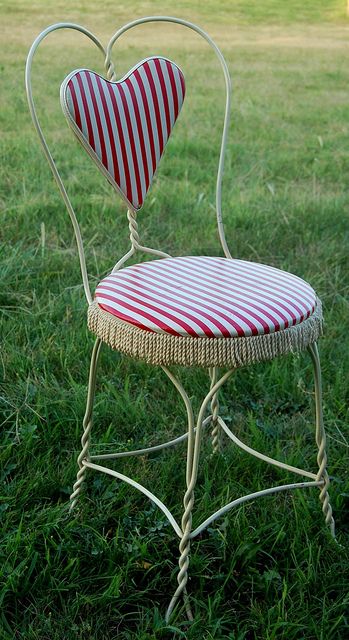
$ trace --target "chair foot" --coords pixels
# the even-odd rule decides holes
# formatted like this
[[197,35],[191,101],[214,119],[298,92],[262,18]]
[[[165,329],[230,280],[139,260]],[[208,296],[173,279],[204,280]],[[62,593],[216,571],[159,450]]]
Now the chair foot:
[[[73,491],[69,499],[70,504],[69,507],[69,512],[72,512],[76,506],[80,494],[82,489],[82,485],[85,479],[86,473],[86,468],[83,464],[83,460],[85,460],[85,457],[79,462],[80,455],[78,459],[79,468],[76,481],[73,486]],[[89,444],[88,440],[86,444],[88,449]],[[83,451],[85,456],[84,448],[81,453],[82,455]]]
[[[183,596],[188,620],[192,621],[194,618],[190,607],[188,594],[186,587],[188,580],[189,557],[191,540],[190,536],[192,529],[192,512],[194,504],[194,490],[196,482],[197,472],[195,469],[194,474],[185,494],[184,499],[184,511],[181,524],[183,533],[179,545],[180,556],[178,561],[179,567],[179,571],[177,577],[178,586],[170,602],[166,615],[166,621],[168,622],[173,610],[182,594]],[[199,445],[196,441],[195,448]]]
[[329,494],[327,490],[330,482],[328,474],[326,470],[325,470],[322,476],[323,480],[324,480],[324,484],[321,489],[319,498],[322,504],[322,510],[325,517],[325,523],[329,526],[331,534],[334,539],[336,538],[335,533],[335,522],[332,513],[332,508],[330,502]]
[[188,581],[188,577],[189,557],[191,540],[190,535],[192,528],[192,511],[194,504],[194,493],[193,488],[189,488],[186,493],[184,499],[185,510],[182,519],[182,526],[183,534],[179,544],[180,557],[178,561],[179,567],[179,571],[177,577],[178,586],[170,602],[166,615],[166,622],[168,622],[173,611],[180,597],[183,595],[187,616],[189,621],[194,620],[190,605],[186,586]]
[[190,550],[190,540],[187,536],[183,536],[179,546],[180,553],[179,562],[179,572],[177,576],[178,586],[171,600],[167,610],[165,619],[167,624],[168,623],[175,607],[182,596],[183,596],[187,617],[189,621],[193,621],[194,617],[190,606],[188,593],[186,587],[188,580],[189,554]]
[[317,476],[317,480],[323,480],[323,484],[320,489],[319,499],[322,504],[322,510],[325,517],[325,523],[329,526],[332,537],[335,538],[335,524],[329,497],[328,489],[330,481],[327,469],[326,436],[323,421],[322,392],[321,367],[317,344],[315,343],[308,348],[313,364],[314,374],[315,398],[316,416],[316,443],[318,447],[317,459],[319,470]]

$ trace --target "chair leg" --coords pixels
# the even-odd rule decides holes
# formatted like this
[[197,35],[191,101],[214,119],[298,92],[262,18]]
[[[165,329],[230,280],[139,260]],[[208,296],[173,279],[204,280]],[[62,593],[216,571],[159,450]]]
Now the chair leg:
[[85,415],[83,421],[83,434],[81,440],[82,449],[77,460],[79,469],[77,475],[77,479],[73,487],[73,492],[70,497],[70,511],[74,508],[77,502],[86,473],[86,468],[83,464],[84,460],[88,459],[89,455],[90,434],[92,426],[92,419],[96,382],[96,375],[97,367],[101,345],[101,340],[97,337],[92,352],[89,375],[88,391],[87,398]]
[[168,622],[173,610],[181,596],[183,595],[187,616],[189,621],[193,621],[194,618],[191,609],[186,587],[188,580],[189,557],[191,540],[190,541],[190,536],[192,529],[192,513],[194,502],[194,494],[195,482],[191,485],[186,492],[184,498],[184,507],[185,507],[182,519],[182,528],[183,534],[179,546],[180,555],[178,560],[179,570],[177,577],[178,586],[172,598],[166,613],[166,622]]
[[[218,390],[213,396],[211,401],[211,405],[212,418],[211,422],[212,428],[211,432],[212,442],[212,447],[213,453],[217,453],[221,450],[222,438],[222,431],[220,426],[218,422],[219,406],[218,397]],[[211,382],[211,389],[215,385],[217,381],[218,371],[217,366],[209,369],[210,378]]]
[[187,455],[186,470],[186,481],[187,489],[183,498],[184,510],[181,523],[182,534],[179,546],[180,556],[178,561],[179,567],[179,572],[177,575],[178,586],[171,600],[166,613],[166,622],[168,623],[172,613],[181,596],[183,595],[186,609],[187,616],[190,621],[194,619],[190,606],[186,586],[188,579],[189,556],[191,543],[190,536],[192,529],[192,512],[194,504],[194,492],[197,476],[197,462],[199,454],[201,438],[201,424],[198,422],[196,434],[194,428],[194,418],[192,404],[183,386],[178,379],[168,368],[163,366],[163,370],[177,389],[183,400],[187,411],[188,427]]
[[183,595],[188,619],[192,621],[194,618],[190,607],[188,595],[186,589],[188,578],[189,557],[190,547],[192,536],[192,514],[194,503],[194,492],[196,485],[198,474],[202,430],[204,422],[204,417],[208,404],[216,395],[219,389],[232,374],[233,370],[227,371],[222,377],[217,380],[216,377],[217,372],[210,371],[211,379],[211,385],[210,390],[202,402],[197,419],[196,432],[194,428],[194,419],[192,405],[190,400],[179,380],[164,366],[162,368],[171,380],[181,395],[187,409],[188,425],[188,439],[186,473],[186,481],[187,489],[184,496],[184,511],[181,524],[182,526],[182,534],[179,546],[180,555],[179,560],[179,572],[177,576],[178,586],[171,600],[166,613],[166,622],[168,622],[173,611],[181,595]]
[[326,523],[329,527],[333,538],[335,538],[335,523],[332,514],[332,508],[330,503],[328,489],[330,481],[327,469],[326,436],[323,421],[322,392],[321,369],[319,354],[317,344],[315,343],[308,347],[309,352],[313,363],[314,373],[315,396],[316,418],[316,441],[318,448],[317,460],[319,468],[317,476],[317,480],[323,480],[323,484],[321,488],[319,497],[322,504],[322,510],[324,514]]

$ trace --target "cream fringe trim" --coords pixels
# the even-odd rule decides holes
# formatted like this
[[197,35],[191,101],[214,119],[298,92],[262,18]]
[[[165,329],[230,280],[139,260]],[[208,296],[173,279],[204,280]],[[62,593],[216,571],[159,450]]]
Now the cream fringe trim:
[[270,360],[283,354],[305,350],[308,345],[317,341],[322,332],[322,308],[319,298],[314,313],[300,324],[274,333],[251,337],[225,338],[181,337],[139,329],[135,326],[120,320],[100,307],[95,300],[88,308],[88,326],[91,331],[110,347],[134,358],[158,365],[166,365],[177,364],[187,366],[200,366],[207,367],[220,366],[239,367],[257,362]]

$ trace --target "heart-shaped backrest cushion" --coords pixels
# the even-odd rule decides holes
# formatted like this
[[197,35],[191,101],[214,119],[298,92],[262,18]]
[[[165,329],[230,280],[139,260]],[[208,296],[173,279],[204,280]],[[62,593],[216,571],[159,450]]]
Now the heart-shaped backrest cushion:
[[128,205],[135,210],[141,208],[165,146],[183,103],[185,92],[184,78],[180,69],[172,62],[162,57],[152,57],[139,63],[119,81],[111,82],[90,70],[82,69],[74,71],[66,77],[61,86],[61,105],[71,127],[84,147],[111,183],[126,200]]

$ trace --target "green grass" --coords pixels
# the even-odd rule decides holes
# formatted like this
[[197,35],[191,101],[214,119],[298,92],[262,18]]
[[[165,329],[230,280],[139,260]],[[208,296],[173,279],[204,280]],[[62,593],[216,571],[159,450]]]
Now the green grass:
[[[66,505],[75,477],[92,337],[85,327],[86,309],[71,226],[43,158],[29,118],[22,82],[26,52],[40,29],[60,19],[79,20],[105,38],[126,19],[148,13],[173,13],[169,3],[149,2],[125,4],[81,2],[62,2],[3,2],[1,8],[4,36],[1,69],[0,295],[1,349],[0,358],[1,488],[0,639],[43,640],[143,640],[171,638],[249,640],[342,640],[349,635],[349,597],[348,518],[349,222],[348,26],[344,1],[237,2],[199,3],[178,0],[175,13],[194,20],[214,36],[227,58],[234,82],[233,112],[224,183],[223,206],[228,241],[234,255],[286,268],[311,282],[323,300],[326,325],[321,347],[331,495],[341,547],[334,545],[325,529],[316,490],[274,496],[244,506],[218,521],[193,543],[189,587],[196,616],[194,624],[187,624],[180,609],[168,628],[162,618],[177,580],[177,542],[161,513],[137,492],[104,476],[89,474],[78,515],[68,516]],[[151,26],[123,40],[117,60],[121,73],[147,53],[158,52],[178,60],[187,78],[189,95],[139,222],[142,241],[175,254],[220,254],[214,214],[214,179],[223,106],[223,83],[216,73],[218,66],[198,40],[156,27],[155,52]],[[92,286],[129,247],[124,208],[69,134],[58,104],[58,88],[66,72],[83,64],[102,71],[102,63],[81,38],[76,45],[68,35],[59,34],[38,53],[34,81],[42,122],[79,214]],[[221,393],[222,415],[233,423],[236,433],[252,446],[294,464],[315,469],[312,375],[306,354],[239,371]],[[182,432],[185,416],[175,392],[160,371],[103,349],[93,431],[95,447],[129,447],[158,442]],[[194,518],[196,524],[231,497],[273,483],[293,481],[289,475],[270,468],[227,445],[222,456],[211,457],[209,441],[204,443]],[[185,479],[183,446],[175,451],[119,464],[118,468],[152,488],[179,520]],[[196,406],[209,384],[205,371],[178,371]]]

